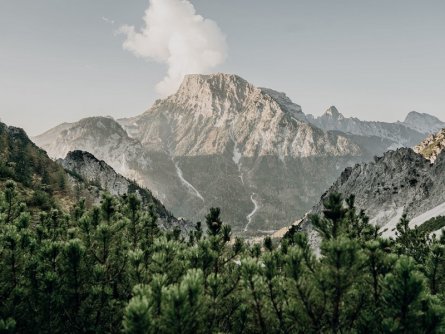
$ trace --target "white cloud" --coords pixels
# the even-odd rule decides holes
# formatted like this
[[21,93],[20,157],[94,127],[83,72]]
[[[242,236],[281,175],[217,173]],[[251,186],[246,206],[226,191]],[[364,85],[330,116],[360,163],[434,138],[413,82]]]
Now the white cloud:
[[225,36],[215,22],[196,14],[196,10],[189,0],[150,0],[150,4],[144,15],[144,25],[138,32],[134,26],[123,25],[119,31],[127,36],[123,44],[123,48],[142,58],[167,64],[168,72],[162,81],[157,84],[156,89],[163,96],[175,93],[185,74],[198,73],[206,73],[212,68],[223,63],[227,56],[227,46]]
[[115,21],[111,19],[104,16],[102,18],[103,21],[110,24],[114,24],[115,22]]

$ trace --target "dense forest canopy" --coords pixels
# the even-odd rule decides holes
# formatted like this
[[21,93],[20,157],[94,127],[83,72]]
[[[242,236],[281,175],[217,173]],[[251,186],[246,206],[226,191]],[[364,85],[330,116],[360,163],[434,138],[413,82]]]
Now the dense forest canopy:
[[87,208],[81,199],[69,213],[56,209],[29,211],[13,181],[7,181],[0,195],[0,332],[35,333],[122,332],[131,333],[353,333],[431,333],[444,331],[445,239],[430,238],[428,233],[419,229],[410,229],[405,218],[398,223],[396,240],[380,238],[378,228],[370,225],[363,212],[356,212],[353,197],[343,200],[339,194],[329,196],[322,216],[311,218],[322,239],[320,256],[315,256],[305,235],[295,228],[279,242],[266,238],[263,244],[250,244],[232,236],[231,229],[221,221],[219,209],[211,209],[203,227],[199,222],[194,230],[186,235],[178,230],[162,231],[157,227],[155,213],[143,208],[136,195],[117,197],[105,195],[99,206]]

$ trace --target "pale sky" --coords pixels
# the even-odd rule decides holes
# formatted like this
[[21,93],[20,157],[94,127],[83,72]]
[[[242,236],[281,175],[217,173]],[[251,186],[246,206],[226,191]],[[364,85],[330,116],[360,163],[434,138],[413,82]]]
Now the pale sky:
[[[410,110],[432,114],[445,121],[445,1],[391,0],[308,1],[290,0],[191,0],[197,13],[215,22],[215,32],[200,31],[219,47],[221,34],[226,36],[225,53],[210,59],[208,67],[203,66],[203,71],[235,73],[256,85],[283,91],[306,112],[318,115],[331,105],[335,105],[346,116],[355,116],[366,120],[401,121]],[[95,115],[108,115],[118,118],[136,115],[148,109],[158,96],[159,84],[167,75],[168,65],[149,60],[158,51],[152,43],[146,51],[144,39],[124,49],[123,44],[127,36],[115,33],[124,25],[133,26],[137,33],[144,25],[144,13],[149,5],[149,0],[0,0],[0,119],[8,124],[22,127],[31,135],[36,135],[60,123]],[[191,37],[195,31],[212,29],[206,24],[188,29],[178,16],[179,11],[172,16],[171,21],[159,18],[160,23],[167,21],[177,25]],[[202,54],[200,47],[187,43],[187,55]],[[200,69],[200,57],[198,64],[183,62],[181,71]],[[145,57],[135,57],[136,48],[145,50]],[[156,46],[170,45],[168,41],[160,40]],[[172,70],[170,75],[174,80],[180,72]],[[184,0],[167,0],[172,3]]]

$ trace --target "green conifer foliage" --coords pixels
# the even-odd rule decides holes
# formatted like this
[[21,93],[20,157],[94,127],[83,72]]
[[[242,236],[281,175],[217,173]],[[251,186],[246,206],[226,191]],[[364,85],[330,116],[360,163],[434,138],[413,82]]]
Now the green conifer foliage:
[[27,208],[14,182],[5,182],[0,195],[0,333],[77,333],[87,332],[110,333],[277,333],[444,333],[445,239],[432,238],[417,229],[411,229],[405,217],[399,223],[396,239],[382,239],[378,228],[371,226],[365,214],[354,209],[354,197],[344,199],[337,194],[328,197],[323,215],[311,217],[321,239],[319,253],[314,252],[307,236],[297,226],[280,241],[267,238],[259,244],[232,237],[231,227],[222,222],[220,209],[211,209],[206,218],[206,231],[199,222],[193,231],[163,230],[158,227],[153,209],[143,205],[136,194],[120,197],[105,195],[99,205],[90,208],[82,199],[68,213],[45,206]]

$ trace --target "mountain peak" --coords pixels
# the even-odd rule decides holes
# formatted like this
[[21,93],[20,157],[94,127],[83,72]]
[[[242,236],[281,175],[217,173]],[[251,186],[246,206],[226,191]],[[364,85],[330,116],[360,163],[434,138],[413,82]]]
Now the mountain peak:
[[234,88],[238,89],[242,87],[252,86],[244,79],[234,74],[217,73],[215,74],[190,74],[185,76],[181,85],[177,93],[175,94],[182,94],[197,93],[203,90],[220,91],[233,90]]
[[[186,110],[198,117],[201,115],[207,118],[216,116],[224,118],[224,120],[231,119],[240,112],[248,110],[252,111],[259,110],[257,106],[262,106],[261,109],[274,110],[287,114],[297,120],[307,122],[306,118],[302,111],[301,106],[296,104],[284,93],[267,88],[263,88],[257,87],[239,76],[234,74],[217,73],[215,74],[194,74],[186,75],[177,93],[165,99],[158,100],[152,109],[165,108],[169,110],[177,110],[181,115]],[[146,113],[150,114],[153,110],[150,110]],[[172,108],[173,105],[180,108]]]
[[273,99],[283,110],[287,110],[291,115],[293,117],[301,121],[307,121],[306,117],[302,111],[301,106],[294,103],[284,92],[280,92],[267,88],[260,88],[262,93],[267,95]]
[[324,112],[324,116],[329,116],[327,117],[338,119],[343,118],[343,116],[338,110],[335,106],[331,106]]
[[436,117],[427,113],[421,113],[416,111],[412,111],[408,113],[404,121],[404,123],[408,123],[409,124],[417,122],[420,120],[428,121],[433,122],[444,123],[441,121]]
[[247,81],[239,76],[235,74],[226,73],[218,72],[219,73],[207,74],[189,74],[185,75],[182,84],[186,84],[191,81],[211,82],[224,81],[228,82],[229,81],[237,81],[247,83]]
[[420,113],[416,111],[410,111],[407,115],[405,119],[405,123],[406,122],[410,120],[415,119],[419,117],[428,116],[428,114]]
[[[215,112],[219,113],[230,104],[230,108],[234,110],[239,109],[247,97],[257,89],[239,76],[231,74],[216,73],[207,75],[195,74],[186,75],[177,92],[166,99],[157,100],[155,106],[165,106],[165,103],[179,106],[183,109],[192,110],[195,115],[204,115],[207,117],[211,116]],[[223,109],[223,103],[225,106]]]
[[406,126],[419,132],[425,134],[429,134],[437,132],[441,129],[445,127],[445,122],[443,122],[436,117],[432,115],[425,113],[421,113],[414,111],[410,111],[407,115],[405,119],[402,123]]
[[104,162],[103,160],[101,161],[98,159],[92,154],[86,151],[82,150],[74,150],[68,152],[66,158],[65,156],[65,160],[75,161],[90,160],[94,161],[96,163]]

